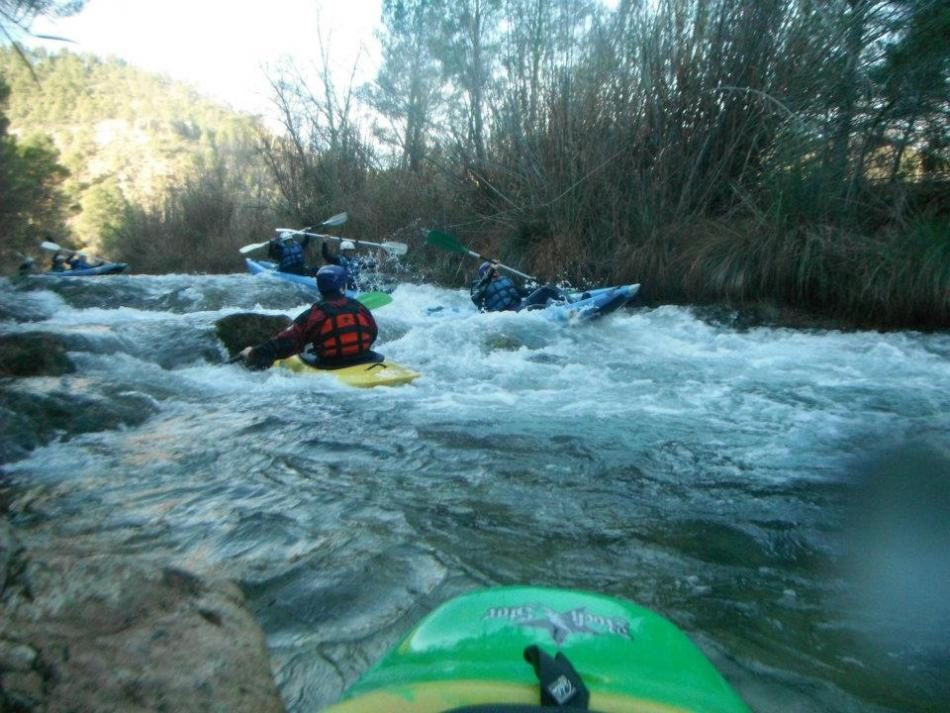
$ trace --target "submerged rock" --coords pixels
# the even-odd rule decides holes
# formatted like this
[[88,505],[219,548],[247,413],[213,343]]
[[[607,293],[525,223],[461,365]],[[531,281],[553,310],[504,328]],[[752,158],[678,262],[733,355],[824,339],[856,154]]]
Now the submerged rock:
[[271,674],[263,633],[245,606],[243,595],[233,582],[194,574],[152,557],[85,552],[70,541],[43,541],[41,545],[24,545],[8,522],[0,519],[0,683],[0,710],[57,713],[95,711],[217,711],[275,713],[284,710]]
[[66,355],[66,346],[63,340],[56,335],[42,332],[29,332],[31,333],[12,334],[0,336],[0,376],[57,376],[75,372],[75,366]]
[[156,412],[156,406],[144,396],[133,394],[109,394],[105,396],[73,393],[64,390],[45,393],[33,393],[15,388],[0,388],[0,422],[3,426],[0,436],[0,463],[10,462],[26,456],[31,450],[59,438],[67,439],[78,434],[101,431],[142,424]]
[[228,350],[229,356],[233,356],[248,346],[255,346],[267,340],[290,325],[291,319],[283,315],[263,315],[252,313],[237,313],[219,320],[215,324],[216,334]]

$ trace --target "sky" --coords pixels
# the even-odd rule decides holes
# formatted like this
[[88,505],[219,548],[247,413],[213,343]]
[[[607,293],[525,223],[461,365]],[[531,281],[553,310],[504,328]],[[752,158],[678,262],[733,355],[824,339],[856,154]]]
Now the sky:
[[382,0],[270,0],[264,3],[247,0],[89,0],[81,13],[71,17],[54,19],[38,18],[31,27],[33,33],[67,37],[72,43],[24,40],[28,46],[90,53],[103,57],[115,56],[145,70],[187,82],[204,95],[242,111],[269,116],[274,115],[267,74],[290,57],[303,69],[314,68],[319,57],[319,39],[322,35],[338,85],[346,85],[356,62],[358,84],[373,78],[379,59],[379,47],[373,31],[379,26]]

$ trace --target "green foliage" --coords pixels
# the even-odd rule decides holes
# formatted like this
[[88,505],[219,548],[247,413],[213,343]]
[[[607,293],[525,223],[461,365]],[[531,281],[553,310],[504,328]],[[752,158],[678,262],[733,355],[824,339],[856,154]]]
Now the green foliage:
[[74,228],[82,243],[94,243],[97,239],[104,245],[113,242],[122,218],[129,206],[115,177],[106,177],[83,192],[81,200],[81,211],[74,224]]
[[[950,308],[944,249],[912,237],[920,226],[946,226],[950,154],[950,119],[946,109],[950,78],[950,8],[938,0],[831,0],[822,3],[730,0],[663,0],[653,3],[620,3],[612,10],[581,0],[476,0],[434,5],[439,22],[421,23],[423,3],[393,0],[384,4],[384,64],[369,95],[396,131],[385,136],[406,148],[414,78],[426,78],[415,67],[441,67],[442,81],[429,81],[423,136],[425,163],[413,163],[413,179],[431,187],[422,218],[530,272],[580,281],[644,281],[655,300],[772,300],[868,323],[946,325]],[[379,213],[378,204],[401,199],[399,176],[410,170],[404,151],[390,173],[372,176],[362,204]],[[411,63],[409,49],[424,61]]]
[[0,259],[4,266],[17,265],[25,254],[29,254],[37,243],[48,237],[62,234],[68,207],[61,186],[69,172],[58,163],[59,154],[48,139],[36,135],[20,141],[7,133],[8,121],[2,112],[9,90],[0,78]]
[[223,163],[198,169],[180,188],[166,192],[161,206],[145,207],[127,204],[105,237],[104,245],[111,259],[130,263],[139,272],[157,273],[222,272],[243,271],[244,265],[237,248],[272,234],[274,219],[270,211],[243,201],[243,196],[234,186],[235,172],[225,170]]
[[270,180],[256,150],[260,127],[249,117],[238,115],[202,98],[187,86],[136,69],[118,60],[108,60],[65,52],[51,54],[41,51],[31,53],[32,72],[11,48],[0,49],[0,74],[7,76],[12,90],[9,114],[12,131],[45,133],[53,139],[71,176],[63,186],[71,202],[82,209],[69,226],[76,243],[97,250],[105,240],[114,246],[116,234],[129,211],[159,212],[167,204],[167,195],[177,192],[203,170],[206,164],[218,162],[230,175],[231,200],[267,204]]

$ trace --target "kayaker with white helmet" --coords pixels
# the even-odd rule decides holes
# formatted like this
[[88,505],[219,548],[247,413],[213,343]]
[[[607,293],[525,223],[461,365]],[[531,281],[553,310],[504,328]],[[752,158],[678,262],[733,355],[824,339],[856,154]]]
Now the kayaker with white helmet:
[[268,256],[278,264],[278,270],[282,272],[304,275],[309,274],[306,265],[305,251],[311,236],[303,235],[299,243],[295,238],[295,234],[288,231],[283,231],[268,242]]
[[334,255],[330,250],[326,240],[321,244],[321,255],[328,264],[341,266],[348,273],[347,288],[353,290],[359,290],[360,274],[363,269],[371,267],[371,263],[365,258],[358,256],[356,252],[356,245],[352,240],[345,239],[340,242],[339,251]]

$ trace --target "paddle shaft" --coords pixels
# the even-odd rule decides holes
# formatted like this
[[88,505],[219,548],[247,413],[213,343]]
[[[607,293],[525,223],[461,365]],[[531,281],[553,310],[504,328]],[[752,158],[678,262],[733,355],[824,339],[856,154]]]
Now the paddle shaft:
[[479,258],[479,259],[491,262],[498,267],[508,271],[523,278],[541,283],[536,277],[526,274],[506,265],[497,262],[493,259],[482,255],[474,251],[466,249],[467,254],[473,257]]
[[[343,212],[330,217],[319,225],[331,227],[342,225],[348,221],[348,212]],[[270,241],[263,242],[246,245],[238,249],[240,254],[248,254],[254,251],[267,246]],[[277,229],[283,232],[300,233],[304,233],[314,226],[309,226],[301,230]]]
[[107,258],[94,254],[88,253],[85,251],[79,251],[65,248],[52,241],[45,241],[41,243],[41,247],[46,250],[56,252],[61,252],[73,255],[81,253],[91,258],[104,262],[110,262]]
[[402,243],[391,241],[380,243],[362,240],[356,240],[348,238],[323,234],[307,232],[307,230],[293,230],[282,228],[277,228],[276,231],[281,232],[288,232],[337,241],[350,240],[356,245],[365,245],[382,248],[395,253],[404,254],[408,246]]
[[537,282],[542,282],[538,278],[519,271],[509,266],[502,264],[491,258],[482,255],[474,251],[469,249],[458,241],[454,236],[437,230],[433,230],[428,232],[427,239],[428,243],[449,251],[467,255],[491,262],[499,267],[523,278]]

